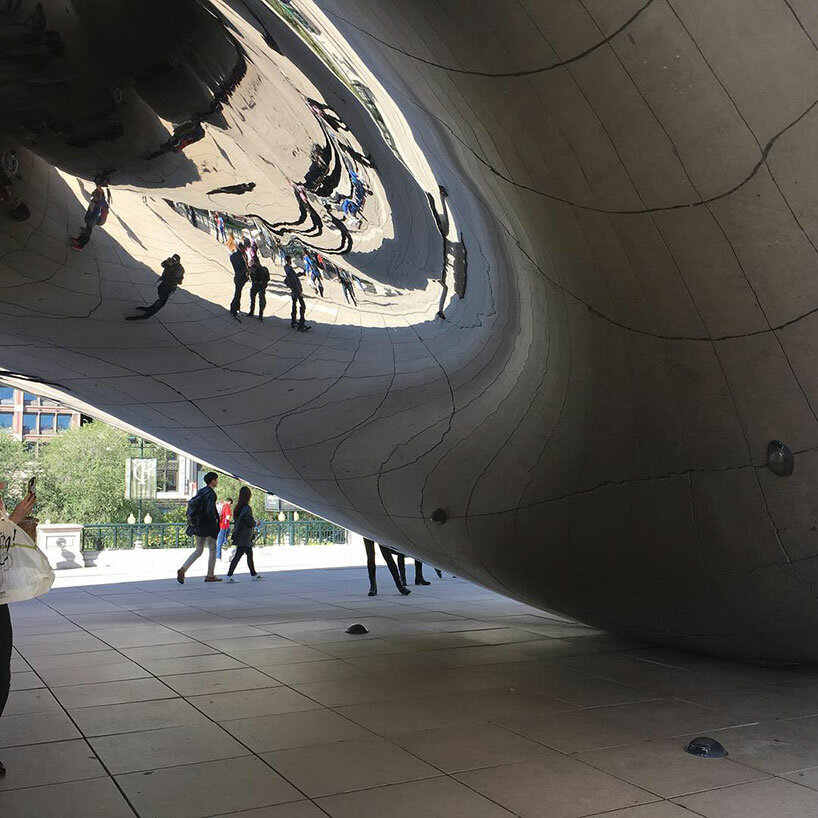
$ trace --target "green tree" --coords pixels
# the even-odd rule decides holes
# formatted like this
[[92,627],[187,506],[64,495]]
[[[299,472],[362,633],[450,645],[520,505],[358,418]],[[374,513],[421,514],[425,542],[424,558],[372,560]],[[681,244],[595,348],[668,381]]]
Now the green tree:
[[[125,460],[134,454],[127,434],[107,424],[96,422],[68,430],[57,436],[41,450],[39,463],[37,516],[41,519],[48,518],[55,522],[90,523],[125,522],[129,514],[138,512],[137,502],[124,499]],[[145,504],[142,510],[161,517],[161,512],[152,504]]]
[[11,434],[0,432],[0,482],[5,483],[5,487],[1,493],[8,510],[12,509],[22,498],[26,492],[28,479],[35,473],[35,464],[31,453],[23,443],[15,439]]

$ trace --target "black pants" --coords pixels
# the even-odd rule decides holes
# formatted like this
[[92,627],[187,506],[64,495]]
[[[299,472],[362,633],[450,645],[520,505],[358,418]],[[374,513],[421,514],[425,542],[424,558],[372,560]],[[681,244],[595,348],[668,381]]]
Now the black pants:
[[148,307],[143,312],[141,316],[137,316],[137,319],[146,319],[157,313],[167,302],[170,296],[175,291],[176,287],[167,288],[160,285],[157,289],[157,299]]
[[[393,556],[396,553],[387,547],[380,545],[380,550],[389,571],[399,591],[404,587],[404,583],[401,582],[400,575]],[[374,548],[375,544],[373,540],[367,538],[363,538],[367,557],[367,566],[370,584],[374,585],[376,581],[376,576],[375,555]]]
[[85,247],[90,240],[92,231],[97,222],[96,217],[85,217],[85,226],[76,239],[77,243],[80,247]]
[[305,313],[306,305],[302,294],[291,291],[292,304],[291,317],[291,325],[295,327],[296,323],[297,306],[300,306],[300,315],[298,325],[302,328],[305,324]]
[[228,572],[228,576],[232,576],[242,556],[246,554],[249,571],[252,576],[256,576],[256,571],[254,566],[253,553],[253,548],[245,546],[237,546],[235,555],[231,561]]
[[[398,552],[395,552],[397,556],[397,561],[399,573],[404,586],[406,584],[405,561],[405,555]],[[422,569],[423,567],[422,561],[414,560],[415,570],[415,577],[414,575],[415,584],[418,584],[424,581]]]
[[253,315],[255,311],[255,306],[256,298],[258,295],[259,313],[259,317],[263,317],[264,312],[266,305],[266,286],[261,284],[257,285],[251,285],[250,296],[250,300],[249,315]]
[[242,290],[246,283],[246,278],[242,278],[234,277],[235,290],[233,299],[230,305],[230,311],[232,315],[236,315],[240,310],[240,303]]
[[0,605],[0,715],[2,715],[9,695],[11,679],[11,657],[13,638],[11,621],[8,604]]

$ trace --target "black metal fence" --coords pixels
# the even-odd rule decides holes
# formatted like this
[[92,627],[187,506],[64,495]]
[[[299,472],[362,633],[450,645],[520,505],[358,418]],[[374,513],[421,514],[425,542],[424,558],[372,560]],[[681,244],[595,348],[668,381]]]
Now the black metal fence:
[[[185,533],[186,523],[121,523],[112,524],[84,525],[82,535],[82,547],[83,551],[106,550],[121,550],[139,548],[159,549],[164,548],[192,548],[193,538]],[[324,520],[261,521],[254,541],[256,546],[280,545],[309,545],[347,543],[347,530]]]

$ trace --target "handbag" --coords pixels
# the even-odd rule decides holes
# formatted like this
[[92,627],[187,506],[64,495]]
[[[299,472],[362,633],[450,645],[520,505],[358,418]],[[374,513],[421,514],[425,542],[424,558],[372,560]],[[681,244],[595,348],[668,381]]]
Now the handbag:
[[0,512],[0,604],[24,601],[40,596],[49,591],[56,576],[45,555],[22,529],[9,519],[5,512]]

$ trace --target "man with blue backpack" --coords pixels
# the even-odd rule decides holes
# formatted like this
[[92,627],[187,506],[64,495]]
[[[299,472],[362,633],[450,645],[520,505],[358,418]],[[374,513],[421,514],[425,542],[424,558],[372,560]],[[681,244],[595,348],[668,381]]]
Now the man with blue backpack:
[[177,573],[177,582],[184,584],[186,571],[203,553],[205,545],[208,549],[208,569],[204,582],[221,582],[222,580],[214,575],[217,550],[217,540],[220,528],[219,515],[216,505],[216,489],[218,482],[218,475],[214,472],[208,472],[204,477],[205,486],[199,490],[195,496],[188,501],[187,510],[187,525],[186,533],[195,537],[196,547]]

